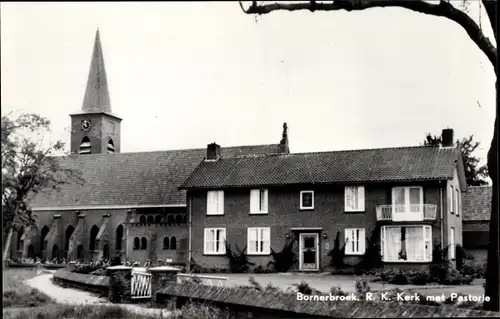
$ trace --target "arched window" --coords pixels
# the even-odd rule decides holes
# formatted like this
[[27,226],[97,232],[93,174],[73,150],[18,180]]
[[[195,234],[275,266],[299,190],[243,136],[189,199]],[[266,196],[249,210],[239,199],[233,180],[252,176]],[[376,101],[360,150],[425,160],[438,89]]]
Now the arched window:
[[142,237],[141,240],[141,250],[146,250],[147,248],[147,239],[144,237]]
[[20,228],[18,231],[17,244],[17,249],[18,251],[23,249],[23,239],[22,239],[24,232],[24,228]]
[[46,226],[45,225],[42,229],[41,234],[40,247],[40,251],[44,251],[46,248],[45,243],[45,239],[47,235],[49,232],[49,228]]
[[135,237],[134,240],[134,244],[133,249],[135,250],[139,250],[140,248],[140,241],[139,237]]
[[154,222],[154,217],[151,215],[150,214],[147,218],[147,223],[149,224],[153,224]]
[[90,239],[89,250],[92,251],[96,250],[96,238],[98,234],[99,230],[99,228],[95,225],[93,226],[92,227],[90,233]]
[[116,230],[115,243],[115,249],[117,250],[121,250],[122,248],[123,234],[124,228],[123,230],[123,225],[119,225]]
[[158,224],[162,222],[162,216],[160,215],[156,215],[155,218],[155,223],[159,223]]
[[83,256],[83,246],[81,245],[80,244],[77,248],[77,259],[81,261],[83,261],[84,257]]
[[146,222],[146,217],[143,215],[141,215],[139,219],[139,221],[141,224],[145,224]]
[[65,250],[66,252],[70,249],[69,248],[70,239],[74,231],[74,227],[70,225],[69,225],[66,230]]
[[170,250],[176,250],[176,248],[177,242],[176,237],[172,237],[170,241]]
[[103,259],[105,260],[109,260],[110,253],[108,244],[105,244],[103,247]]
[[168,215],[167,220],[168,225],[173,225],[175,221],[175,219],[173,215]]
[[163,250],[168,250],[169,248],[169,239],[168,237],[164,237],[163,244]]
[[115,152],[114,142],[113,142],[112,138],[109,138],[107,146],[107,152],[111,154]]
[[53,245],[52,252],[52,259],[58,258],[58,247],[57,245]]
[[175,221],[177,225],[178,225],[182,224],[183,220],[183,216],[179,214],[179,215],[176,216]]
[[80,146],[80,154],[90,154],[91,152],[91,144],[90,140],[86,135],[82,140]]

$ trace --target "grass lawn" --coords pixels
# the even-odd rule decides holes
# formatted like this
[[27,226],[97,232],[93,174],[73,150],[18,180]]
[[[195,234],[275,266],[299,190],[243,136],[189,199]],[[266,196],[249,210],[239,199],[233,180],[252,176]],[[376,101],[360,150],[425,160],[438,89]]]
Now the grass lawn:
[[60,319],[85,319],[87,318],[100,319],[158,319],[158,316],[144,315],[137,315],[129,311],[118,306],[90,305],[80,306],[60,304],[54,304],[46,306],[27,309],[8,309],[3,311],[3,319],[51,319],[55,318]]
[[52,299],[48,296],[24,284],[24,281],[36,276],[36,269],[28,268],[8,268],[3,270],[3,308],[16,307],[35,307],[47,305],[53,303]]

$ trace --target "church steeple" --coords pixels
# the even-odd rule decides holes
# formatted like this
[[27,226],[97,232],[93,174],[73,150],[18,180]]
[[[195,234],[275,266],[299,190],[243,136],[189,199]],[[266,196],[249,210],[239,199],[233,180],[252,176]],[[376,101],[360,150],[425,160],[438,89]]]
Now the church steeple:
[[93,52],[85,94],[82,107],[82,111],[86,113],[111,113],[110,99],[106,74],[104,62],[104,58],[100,38],[99,29],[97,29],[95,37]]
[[86,89],[80,113],[70,114],[71,118],[71,153],[76,154],[101,154],[120,153],[120,134],[121,130],[120,126],[122,119],[111,113],[111,109],[109,92],[104,62],[103,52],[98,28],[95,37],[94,45]]

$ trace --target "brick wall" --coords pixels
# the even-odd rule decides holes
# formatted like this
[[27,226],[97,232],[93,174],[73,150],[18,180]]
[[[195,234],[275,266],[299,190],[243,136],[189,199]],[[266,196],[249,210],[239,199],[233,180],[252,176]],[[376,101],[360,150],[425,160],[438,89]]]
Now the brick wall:
[[[337,232],[340,232],[340,240],[344,241],[344,229],[352,227],[365,228],[367,237],[369,238],[377,223],[375,207],[379,205],[391,204],[391,188],[397,184],[381,183],[365,185],[365,213],[349,213],[344,211],[344,186],[315,187],[314,210],[300,211],[300,190],[311,190],[311,186],[272,188],[268,190],[268,215],[249,215],[250,203],[249,197],[250,189],[241,189],[225,190],[224,195],[224,216],[206,216],[206,192],[197,192],[191,191],[187,194],[192,198],[192,256],[196,262],[203,263],[208,267],[228,267],[228,262],[226,256],[208,256],[203,254],[203,236],[205,227],[226,227],[227,242],[233,247],[237,246],[242,250],[247,244],[247,227],[271,227],[271,247],[276,251],[280,251],[287,241],[287,233],[293,238],[298,234],[290,228],[301,227],[322,227],[319,238],[320,256],[320,264],[324,267],[331,261],[327,254],[333,247]],[[424,188],[424,203],[438,205],[437,220],[439,219],[439,183],[420,183]],[[259,265],[266,266],[271,256],[249,256],[249,260]],[[433,235],[435,242],[441,241],[438,221],[433,224]],[[359,261],[359,257],[350,257],[352,263]],[[295,251],[298,258],[298,248],[295,244]],[[406,182],[400,186],[409,186]]]

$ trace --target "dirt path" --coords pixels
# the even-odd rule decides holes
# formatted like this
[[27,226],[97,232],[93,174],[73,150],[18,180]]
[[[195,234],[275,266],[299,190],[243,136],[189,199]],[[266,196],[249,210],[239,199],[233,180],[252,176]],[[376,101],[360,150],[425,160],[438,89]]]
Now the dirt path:
[[128,304],[114,304],[109,302],[107,298],[100,297],[88,292],[71,288],[64,288],[54,284],[52,281],[53,274],[42,274],[27,280],[26,280],[25,284],[46,294],[59,303],[77,305],[89,305],[96,304],[104,306],[120,306],[136,314],[141,314],[154,315],[159,317],[165,318],[171,315],[171,311],[165,309],[155,308],[148,308],[140,305]]

